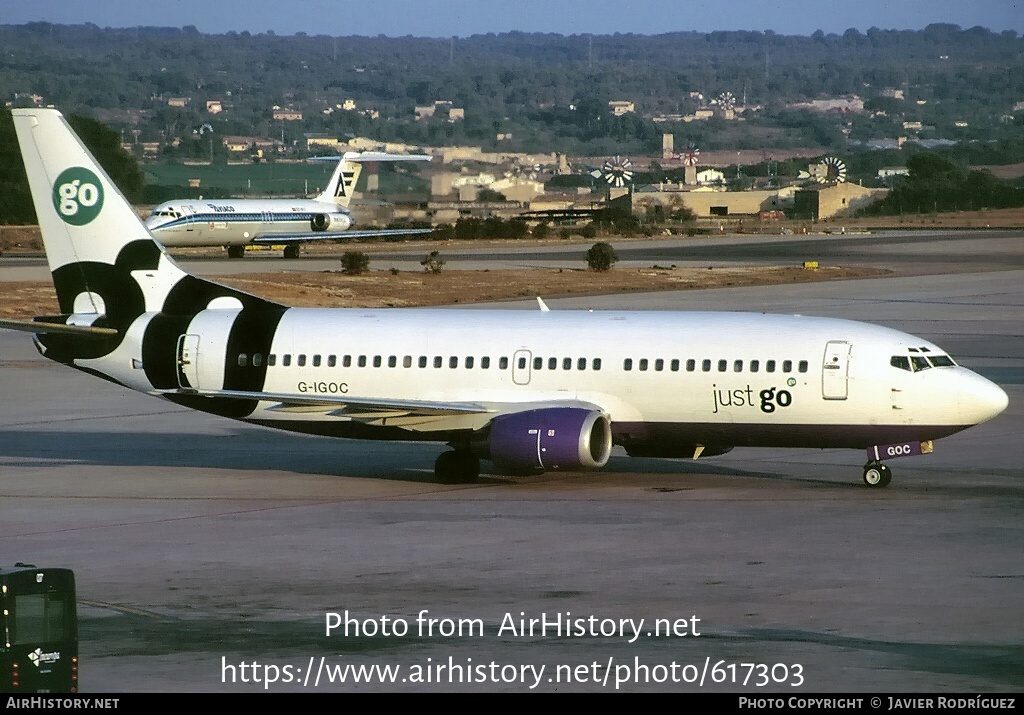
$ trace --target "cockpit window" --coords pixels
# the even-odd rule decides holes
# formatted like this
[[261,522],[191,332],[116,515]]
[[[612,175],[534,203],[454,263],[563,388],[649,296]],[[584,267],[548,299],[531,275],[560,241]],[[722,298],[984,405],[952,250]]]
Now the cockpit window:
[[931,368],[931,364],[929,363],[928,359],[922,356],[911,356],[910,358],[914,371],[917,372]]
[[891,366],[907,371],[911,371],[910,359],[906,356],[892,356],[890,362]]
[[955,366],[956,364],[948,355],[933,355],[928,358],[934,367],[940,367]]

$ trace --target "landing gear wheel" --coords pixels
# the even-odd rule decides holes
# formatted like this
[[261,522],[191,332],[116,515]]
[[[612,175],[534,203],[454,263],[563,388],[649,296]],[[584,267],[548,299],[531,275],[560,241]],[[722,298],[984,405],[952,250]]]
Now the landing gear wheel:
[[892,476],[891,471],[886,465],[879,463],[870,463],[864,466],[863,478],[865,483],[870,487],[881,488],[887,487],[890,484]]
[[286,259],[297,259],[300,254],[300,250],[298,245],[288,245],[284,247],[283,256]]
[[245,245],[227,245],[227,251],[229,258],[236,259],[245,258]]
[[443,484],[463,484],[475,482],[479,475],[480,467],[480,461],[476,456],[467,451],[450,451],[442,453],[437,459],[434,468],[436,479]]

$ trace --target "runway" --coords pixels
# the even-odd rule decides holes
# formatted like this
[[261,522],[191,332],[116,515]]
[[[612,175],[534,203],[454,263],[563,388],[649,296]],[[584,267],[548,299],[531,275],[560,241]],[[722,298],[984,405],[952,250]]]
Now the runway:
[[[758,310],[844,317],[888,325],[933,340],[965,365],[1000,383],[1011,397],[1009,409],[993,421],[937,442],[935,454],[893,461],[894,483],[885,491],[860,486],[860,451],[742,450],[703,461],[630,459],[617,449],[605,471],[522,478],[486,477],[474,486],[434,485],[430,468],[442,445],[363,443],[275,433],[174,407],[42,360],[26,335],[0,330],[0,550],[5,560],[75,568],[81,605],[81,679],[83,692],[262,691],[266,683],[241,682],[240,662],[275,666],[280,679],[267,690],[486,691],[598,691],[625,690],[716,691],[797,695],[819,692],[1020,692],[1024,683],[1024,446],[1024,269],[941,243],[944,260],[926,260],[930,273],[859,281],[625,296],[591,296],[549,301],[552,309],[591,308]],[[543,617],[597,623],[645,620],[639,636],[520,632],[517,623]],[[324,635],[327,612],[347,612],[363,626],[404,619],[407,635]],[[351,683],[303,680],[347,665],[398,666],[393,682]],[[701,635],[655,635],[655,619],[694,625]],[[480,621],[484,632],[443,635],[443,619]],[[451,682],[457,667],[485,666],[486,682]],[[441,665],[436,681],[414,682],[418,668]],[[420,638],[418,615],[438,619],[434,633]]]

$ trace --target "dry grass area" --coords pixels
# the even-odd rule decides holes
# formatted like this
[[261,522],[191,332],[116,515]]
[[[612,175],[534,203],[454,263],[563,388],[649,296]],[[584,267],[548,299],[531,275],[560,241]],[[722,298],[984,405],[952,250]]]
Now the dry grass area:
[[[357,277],[335,272],[272,273],[223,276],[214,279],[220,282],[289,306],[306,307],[404,307],[474,303],[536,296],[551,297],[571,295],[695,289],[717,287],[797,283],[883,275],[888,272],[869,268],[734,267],[707,269],[616,269],[603,273],[580,270],[545,269],[484,271],[444,271],[439,274],[375,271]],[[57,313],[58,309],[52,285],[41,282],[4,282],[4,299],[0,312],[1,317],[20,318]]]

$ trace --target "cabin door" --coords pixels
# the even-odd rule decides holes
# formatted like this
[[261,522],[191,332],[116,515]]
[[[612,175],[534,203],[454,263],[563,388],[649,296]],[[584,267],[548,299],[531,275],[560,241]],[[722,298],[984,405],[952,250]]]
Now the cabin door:
[[829,341],[825,347],[822,369],[822,395],[825,400],[845,400],[848,396],[848,382],[849,360],[852,345],[846,341]]

